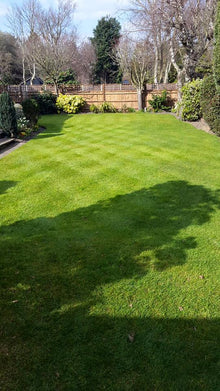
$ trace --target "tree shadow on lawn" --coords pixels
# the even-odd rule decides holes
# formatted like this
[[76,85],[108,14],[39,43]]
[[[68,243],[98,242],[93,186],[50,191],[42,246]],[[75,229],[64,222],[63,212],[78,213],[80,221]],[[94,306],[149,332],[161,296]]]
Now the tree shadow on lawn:
[[[52,114],[50,115],[46,115],[45,118],[45,123],[44,120],[44,116],[41,116],[40,119],[39,125],[42,130],[33,140],[43,139],[48,138],[54,137],[63,136],[63,133],[61,133],[63,129],[64,125],[70,118],[67,114]],[[48,116],[52,118],[52,121],[51,118],[48,124],[47,123],[47,118]],[[55,120],[57,121],[53,121],[53,118],[57,119]]]
[[[22,370],[21,387],[46,390],[151,390],[216,389],[216,322],[200,319],[159,319],[131,316],[126,317],[107,316],[102,291],[104,285],[134,279],[134,284],[150,270],[161,272],[165,269],[183,264],[187,259],[187,250],[197,246],[195,237],[185,237],[181,231],[192,225],[201,225],[209,221],[212,215],[220,205],[218,192],[214,193],[202,186],[192,185],[184,181],[171,181],[124,195],[119,195],[114,198],[52,218],[39,218],[32,221],[21,221],[9,226],[2,227],[0,231],[4,284],[10,295],[6,302],[12,316],[5,320],[4,333],[8,339],[12,357],[14,376],[19,377],[17,371]],[[127,341],[127,334],[134,331],[137,335],[133,344]],[[91,313],[91,308],[101,305],[97,316]],[[17,354],[20,356],[19,365],[15,365]],[[19,301],[12,307],[13,298]]]
[[15,181],[7,181],[3,180],[5,181],[0,181],[0,195],[6,193],[9,188],[16,186],[17,182]]

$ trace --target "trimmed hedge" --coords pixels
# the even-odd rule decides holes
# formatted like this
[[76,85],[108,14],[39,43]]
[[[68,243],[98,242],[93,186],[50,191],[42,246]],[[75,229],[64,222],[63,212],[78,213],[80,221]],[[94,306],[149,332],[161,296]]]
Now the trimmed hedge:
[[200,104],[200,99],[202,80],[198,79],[183,85],[182,90],[181,89],[182,94],[181,111],[181,116],[183,120],[188,121],[195,121],[201,118],[202,116],[202,112]]
[[206,120],[210,127],[216,134],[220,135],[220,94],[217,92],[215,80],[213,75],[206,77],[203,81],[201,87],[201,91],[200,102],[203,115],[204,119]]

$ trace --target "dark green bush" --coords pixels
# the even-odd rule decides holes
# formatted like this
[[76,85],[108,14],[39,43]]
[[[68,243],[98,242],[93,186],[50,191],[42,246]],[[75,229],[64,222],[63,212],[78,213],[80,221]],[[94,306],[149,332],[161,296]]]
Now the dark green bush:
[[198,79],[183,85],[182,90],[181,89],[182,94],[181,111],[181,116],[183,120],[190,121],[195,121],[201,118],[202,116],[202,112],[200,104],[200,95],[202,80]]
[[46,92],[45,93],[39,94],[35,96],[34,97],[38,105],[39,109],[39,114],[41,115],[48,114],[52,114],[57,113],[56,102],[57,96],[49,92],[50,93]]
[[7,136],[12,137],[17,135],[17,124],[16,113],[13,102],[8,93],[4,92],[0,95],[0,127]]
[[112,104],[108,102],[104,102],[100,107],[100,112],[105,113],[115,113],[117,111],[113,104]]
[[39,109],[38,104],[35,99],[31,98],[32,99],[26,99],[26,100],[22,102],[23,111],[26,118],[26,119],[30,121],[31,126],[33,126],[37,123],[39,116]]
[[219,135],[220,135],[220,94],[217,92],[215,80],[213,75],[211,75],[202,80],[200,102],[203,115],[204,118],[207,122],[212,130]]
[[166,90],[165,90],[163,91],[162,91],[161,95],[158,95],[152,94],[152,100],[149,100],[149,104],[150,104],[154,111],[155,112],[157,112],[161,110],[170,111],[171,108],[168,105],[167,107],[168,94]]

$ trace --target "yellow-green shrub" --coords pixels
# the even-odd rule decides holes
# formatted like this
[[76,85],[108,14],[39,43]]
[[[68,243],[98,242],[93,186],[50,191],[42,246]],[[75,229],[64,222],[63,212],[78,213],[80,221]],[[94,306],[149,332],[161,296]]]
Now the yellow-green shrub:
[[69,114],[75,114],[81,111],[83,107],[84,107],[86,102],[81,96],[73,95],[66,95],[60,94],[57,99],[56,104],[57,109],[60,111],[62,111]]

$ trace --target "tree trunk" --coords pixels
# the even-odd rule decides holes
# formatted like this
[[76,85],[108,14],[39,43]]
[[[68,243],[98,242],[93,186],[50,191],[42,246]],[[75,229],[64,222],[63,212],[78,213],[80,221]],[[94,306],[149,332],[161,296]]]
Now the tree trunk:
[[34,61],[33,66],[33,71],[31,75],[30,83],[31,87],[33,85],[33,81],[36,75],[36,65]]
[[58,96],[59,91],[58,86],[58,85],[57,81],[54,80],[55,94]]
[[25,68],[25,60],[23,56],[22,61],[22,71],[23,75],[22,73],[23,81],[24,85],[26,85],[26,81]]
[[166,65],[164,77],[164,83],[167,84],[169,80],[168,80],[170,68],[171,68],[171,63],[169,60]]
[[158,82],[158,75],[157,77],[158,73],[158,49],[156,44],[155,49],[155,57],[154,72],[154,84],[157,84]]
[[138,109],[140,112],[143,108],[142,99],[142,89],[138,88],[137,90],[138,102]]

